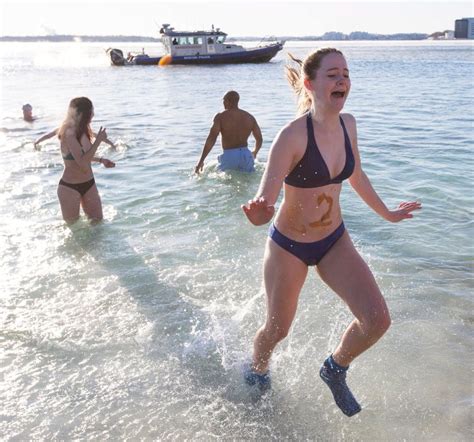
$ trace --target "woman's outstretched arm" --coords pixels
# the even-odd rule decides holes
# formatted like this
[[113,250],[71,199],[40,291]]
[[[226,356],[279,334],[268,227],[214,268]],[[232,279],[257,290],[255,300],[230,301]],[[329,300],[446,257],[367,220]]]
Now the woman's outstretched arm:
[[353,173],[349,179],[351,186],[365,203],[380,216],[390,222],[398,222],[404,219],[413,218],[412,211],[421,209],[421,203],[416,201],[410,202],[403,202],[394,210],[388,209],[373,187],[368,177],[365,173],[362,168],[359,150],[358,151],[356,120],[352,115],[346,114],[344,119],[351,135],[351,141],[355,162],[355,168]]
[[59,128],[57,128],[52,131],[46,134],[34,141],[34,148],[37,149],[37,145],[44,141],[57,135],[59,130]]

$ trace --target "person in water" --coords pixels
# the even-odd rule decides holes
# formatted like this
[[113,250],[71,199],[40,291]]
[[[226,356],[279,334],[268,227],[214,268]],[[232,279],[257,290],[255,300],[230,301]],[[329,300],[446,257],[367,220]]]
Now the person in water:
[[343,334],[339,343],[320,369],[320,376],[330,389],[339,408],[349,417],[357,413],[362,409],[346,384],[346,374],[351,362],[380,339],[390,326],[391,320],[387,306],[379,288],[368,266],[355,248],[342,220],[340,201],[342,182],[347,179],[355,191],[370,208],[387,221],[395,223],[413,217],[412,211],[422,208],[419,202],[403,202],[394,210],[388,209],[372,186],[362,167],[357,141],[356,119],[350,114],[341,113],[351,87],[348,65],[342,53],[338,49],[326,48],[313,52],[302,61],[290,56],[298,64],[298,68],[287,66],[287,78],[299,98],[299,116],[284,127],[276,137],[271,148],[267,165],[256,196],[241,208],[252,224],[258,226],[269,222],[274,215],[276,202],[284,181],[284,197],[269,232],[264,259],[264,281],[267,300],[267,320],[255,335],[253,361],[245,371],[245,380],[264,391],[270,388],[269,361],[276,344],[286,337],[295,316],[299,296],[310,266],[315,266],[320,277],[347,305],[355,317]]
[[[228,91],[223,98],[224,111],[215,115],[213,123],[203,149],[202,154],[198,163],[195,167],[195,173],[200,173],[203,169],[205,159],[215,144],[220,133],[223,152],[218,158],[218,170],[223,171],[230,169],[247,172],[254,172],[254,161],[262,145],[262,136],[260,128],[255,118],[249,113],[239,108],[238,105],[240,97],[236,91]],[[253,134],[255,141],[255,147],[252,152],[247,148],[249,135]]]
[[31,105],[27,103],[28,104],[23,105],[22,108],[23,115],[23,119],[28,122],[32,122],[36,120],[36,116],[35,118],[32,113],[33,109]]
[[63,219],[69,223],[76,221],[79,217],[81,205],[84,212],[91,220],[98,221],[103,219],[102,206],[90,163],[97,162],[103,164],[106,168],[115,167],[115,163],[107,159],[95,156],[97,149],[101,143],[107,139],[106,129],[101,127],[94,140],[90,124],[94,114],[93,103],[87,97],[79,97],[71,100],[66,118],[60,127],[57,133],[59,139],[62,156],[64,160],[64,169],[62,177],[59,183],[57,192],[61,208]]

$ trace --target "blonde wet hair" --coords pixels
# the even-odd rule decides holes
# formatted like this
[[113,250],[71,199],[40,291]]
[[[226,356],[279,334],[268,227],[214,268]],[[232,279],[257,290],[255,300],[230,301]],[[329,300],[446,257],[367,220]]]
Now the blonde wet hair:
[[91,127],[89,126],[92,119],[93,107],[91,100],[86,97],[77,97],[70,101],[66,117],[59,130],[58,136],[61,140],[65,133],[70,128],[74,130],[76,138],[80,143],[81,138],[84,133],[91,142],[93,136]]
[[[312,102],[312,98],[304,86],[304,79],[314,80],[323,58],[327,55],[334,53],[344,56],[341,51],[335,48],[321,48],[307,55],[305,59],[301,60],[288,53],[289,57],[293,63],[285,66],[287,80],[297,96],[298,102],[298,107],[297,114],[301,115],[310,110]],[[295,68],[294,64],[298,65]]]

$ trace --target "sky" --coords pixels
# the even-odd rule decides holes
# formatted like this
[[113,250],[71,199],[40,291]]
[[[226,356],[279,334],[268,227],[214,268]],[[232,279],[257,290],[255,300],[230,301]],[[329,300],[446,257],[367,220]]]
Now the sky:
[[231,36],[254,36],[285,35],[297,36],[312,35],[318,36],[330,31],[349,33],[355,31],[386,34],[419,32],[430,34],[436,31],[453,30],[455,19],[474,16],[473,2],[452,0],[421,0],[415,1],[363,0],[252,0],[229,1],[177,0],[172,1],[152,0],[65,0],[59,1],[29,0],[0,0],[0,36],[21,36],[63,34],[84,35],[131,35],[159,37],[158,32],[161,23],[169,23],[178,30],[197,30],[210,29],[212,23]]

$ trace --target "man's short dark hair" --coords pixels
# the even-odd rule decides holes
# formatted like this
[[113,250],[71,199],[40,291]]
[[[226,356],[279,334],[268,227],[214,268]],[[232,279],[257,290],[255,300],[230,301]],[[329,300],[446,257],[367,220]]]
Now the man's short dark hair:
[[231,90],[232,91],[228,91],[224,96],[224,99],[228,101],[233,104],[238,104],[240,98],[239,94],[235,91]]

